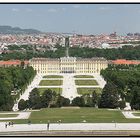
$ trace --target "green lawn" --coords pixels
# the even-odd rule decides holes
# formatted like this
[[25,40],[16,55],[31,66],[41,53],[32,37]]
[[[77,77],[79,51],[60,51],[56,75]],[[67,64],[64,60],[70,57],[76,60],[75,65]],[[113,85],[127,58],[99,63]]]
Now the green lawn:
[[49,89],[56,92],[58,94],[62,94],[62,88],[38,88],[38,89],[41,95],[42,94],[43,94],[44,91],[48,89]]
[[[53,123],[55,123],[59,120],[62,120],[63,123],[80,123],[84,120],[86,120],[88,124],[89,123],[112,123],[113,121],[123,123],[140,123],[140,119],[126,119],[123,115],[120,110],[110,110],[104,109],[86,108],[75,109],[69,108],[53,108],[49,109],[43,109],[39,111],[33,111],[31,114],[29,119],[30,119],[32,123],[47,123],[48,119],[49,120]],[[27,123],[28,120],[13,120],[15,124],[16,123]]]
[[77,78],[94,78],[94,76],[90,75],[77,75],[73,77]]
[[47,76],[43,76],[43,78],[63,78],[63,76],[59,75],[45,75]]
[[102,89],[100,88],[77,88],[78,95],[79,94],[83,94],[81,95],[86,94],[92,94],[94,90],[95,91],[98,93],[101,93]]
[[97,81],[95,80],[75,80],[75,84],[78,85],[79,85],[83,86],[81,85],[85,86],[88,85],[86,86],[90,85],[88,86],[93,85],[98,85]]
[[41,86],[59,86],[63,84],[63,80],[43,80],[38,84]]
[[135,116],[140,116],[140,113],[131,113]]
[[0,114],[0,118],[4,118],[11,117],[17,117],[19,115],[17,114]]

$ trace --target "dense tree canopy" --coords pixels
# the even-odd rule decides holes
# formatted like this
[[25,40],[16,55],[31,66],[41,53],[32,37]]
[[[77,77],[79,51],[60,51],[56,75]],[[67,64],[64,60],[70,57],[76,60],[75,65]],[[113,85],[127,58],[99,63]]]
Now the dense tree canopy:
[[[138,45],[134,47],[129,45],[126,45],[121,48],[116,49],[114,48],[108,49],[94,48],[82,47],[84,48],[76,47],[70,47],[69,50],[69,56],[86,58],[97,57],[103,57],[107,59],[107,60],[122,59],[131,59],[129,60],[135,59],[133,60],[139,59],[140,61],[140,45]],[[65,56],[66,48],[67,47],[63,47],[57,44],[56,46],[57,50],[47,49],[44,51],[40,51],[36,49],[36,46],[25,45],[19,46],[14,45],[9,47],[9,49],[13,51],[12,53],[6,53],[2,54],[0,58],[1,60],[16,59],[24,60],[27,59],[27,60],[32,58],[35,57],[44,57],[55,58],[59,58]],[[48,46],[44,47],[45,48]],[[43,48],[42,46],[41,48]],[[24,49],[21,49],[22,48]]]
[[131,103],[130,104],[132,109],[140,110],[140,87],[135,86],[132,91],[133,96],[132,97]]
[[[39,95],[39,90],[36,88],[32,90],[29,95],[29,100],[26,100],[26,104],[23,100],[19,102],[19,107],[22,103],[25,107],[26,105],[26,110],[27,108],[32,109],[36,109],[45,108],[56,107],[69,106],[70,104],[70,100],[67,98],[65,98],[57,93],[49,89],[45,90],[42,95],[40,93]],[[23,110],[23,108],[18,108],[21,110]]]
[[135,90],[140,87],[140,78],[139,80],[140,74],[140,65],[109,65],[110,66],[106,69],[101,71],[101,74],[107,82],[111,82],[115,84],[116,85],[118,90],[118,94],[120,95],[123,100],[124,101],[131,102],[132,108],[134,108],[134,105],[135,105],[137,101],[134,103],[134,99],[137,98],[139,98],[139,94],[138,90]]
[[18,104],[18,108],[19,110],[23,110],[27,108],[27,102],[25,100],[21,99]]
[[0,70],[0,110],[4,110],[4,111],[8,110],[12,110],[13,105],[15,100],[23,93],[29,83],[31,82],[35,75],[35,72],[32,67],[25,67],[27,68],[17,67],[12,66],[7,68],[1,67]]
[[100,101],[99,106],[101,108],[115,108],[119,107],[119,96],[117,88],[113,83],[110,83],[108,82],[103,89],[103,92],[102,92]]
[[75,106],[84,107],[85,106],[85,102],[83,97],[77,97],[72,100],[72,105]]
[[37,88],[36,88],[31,91],[33,92],[30,92],[29,97],[29,101],[26,103],[29,103],[29,108],[36,109],[40,109],[42,105],[40,96],[39,92]]
[[60,95],[59,95],[57,99],[56,105],[57,107],[68,106],[70,105],[70,100],[69,99],[64,97]]
[[42,95],[41,97],[42,107],[46,108],[45,107],[51,108],[50,107],[54,105],[55,105],[57,97],[57,93],[49,89],[47,90],[45,90]]

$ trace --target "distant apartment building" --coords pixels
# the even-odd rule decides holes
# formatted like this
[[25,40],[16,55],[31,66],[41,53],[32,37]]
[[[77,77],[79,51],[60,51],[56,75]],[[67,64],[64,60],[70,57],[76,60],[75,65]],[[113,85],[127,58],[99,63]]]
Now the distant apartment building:
[[29,65],[33,67],[37,72],[38,73],[43,75],[53,73],[59,74],[60,73],[80,73],[84,74],[89,73],[100,73],[101,70],[107,68],[108,66],[108,61],[105,59],[101,57],[89,58],[85,58],[67,57],[62,57],[58,59],[44,58],[34,58],[29,61]]

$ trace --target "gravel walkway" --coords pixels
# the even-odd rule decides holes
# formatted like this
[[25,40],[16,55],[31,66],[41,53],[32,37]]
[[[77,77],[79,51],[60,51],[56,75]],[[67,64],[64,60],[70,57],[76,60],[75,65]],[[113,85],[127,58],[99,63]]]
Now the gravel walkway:
[[17,114],[19,116],[15,117],[10,117],[4,118],[0,118],[0,120],[10,120],[23,119],[28,119],[31,113],[32,112],[13,112],[9,113],[0,113],[1,114],[8,114],[6,115],[11,114]]
[[140,112],[127,111],[122,111],[123,115],[127,118],[135,118],[133,119],[138,118],[140,118],[140,116],[136,116],[132,114],[135,113],[140,113]]
[[[63,123],[59,124],[51,124],[50,122],[49,129],[50,130],[86,130],[84,131],[89,130],[140,130],[140,123],[69,123],[61,124]],[[18,131],[40,131],[47,130],[47,124],[29,124],[31,125],[27,124],[15,124],[12,126],[7,126],[9,127],[5,128],[5,123],[0,123],[0,132]]]
[[64,77],[63,80],[63,85],[62,96],[66,97],[64,98],[69,98],[71,100],[76,97],[81,95],[78,95],[77,90],[75,84],[74,77],[73,79],[73,74],[64,74],[63,77]]
[[37,87],[40,82],[42,78],[40,75],[36,75],[32,82],[27,88],[24,93],[20,96],[19,100],[15,103],[13,107],[13,111],[18,111],[18,102],[22,99],[27,100],[29,96],[29,94],[33,89]]

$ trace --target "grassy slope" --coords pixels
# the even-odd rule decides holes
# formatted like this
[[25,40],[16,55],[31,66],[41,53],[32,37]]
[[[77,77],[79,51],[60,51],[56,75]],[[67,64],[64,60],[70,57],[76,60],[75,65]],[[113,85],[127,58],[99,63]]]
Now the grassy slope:
[[0,118],[4,118],[11,117],[17,117],[19,115],[17,114],[0,114]]
[[135,116],[140,116],[140,113],[131,113]]
[[[32,123],[47,123],[48,119],[49,120],[54,123],[55,123],[59,120],[62,120],[63,123],[80,123],[84,120],[85,120],[89,123],[112,123],[112,121],[123,123],[127,123],[127,122],[131,123],[138,122],[140,123],[140,119],[126,119],[121,112],[122,111],[116,110],[99,109],[91,108],[86,108],[74,109],[70,109],[64,108],[66,109],[56,108],[53,108],[49,109],[42,109],[41,111],[37,111],[33,112],[32,113],[29,119],[30,119]],[[27,120],[16,120],[15,123],[27,123]]]

